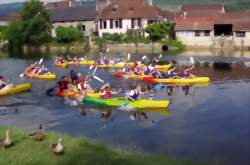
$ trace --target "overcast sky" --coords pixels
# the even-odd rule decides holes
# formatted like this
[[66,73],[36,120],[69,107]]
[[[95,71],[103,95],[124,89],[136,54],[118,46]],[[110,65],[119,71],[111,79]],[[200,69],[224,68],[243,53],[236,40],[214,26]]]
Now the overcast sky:
[[[23,2],[27,0],[0,0],[0,4],[10,3],[17,2]],[[41,0],[40,1],[46,2],[57,1],[61,1],[59,0]]]

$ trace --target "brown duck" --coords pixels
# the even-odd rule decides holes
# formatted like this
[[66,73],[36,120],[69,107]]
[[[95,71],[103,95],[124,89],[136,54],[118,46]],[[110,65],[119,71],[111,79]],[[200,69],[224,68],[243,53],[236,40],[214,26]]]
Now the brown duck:
[[53,153],[57,155],[60,155],[64,153],[64,146],[62,144],[63,139],[61,138],[59,138],[57,143],[55,144],[53,144],[50,146]]
[[13,143],[10,137],[10,130],[7,130],[6,133],[5,138],[0,140],[2,147],[3,145],[3,150],[4,150],[12,145]]
[[29,135],[31,138],[32,139],[36,141],[43,141],[46,137],[46,136],[42,129],[42,124],[40,124],[39,127],[38,131],[31,133]]

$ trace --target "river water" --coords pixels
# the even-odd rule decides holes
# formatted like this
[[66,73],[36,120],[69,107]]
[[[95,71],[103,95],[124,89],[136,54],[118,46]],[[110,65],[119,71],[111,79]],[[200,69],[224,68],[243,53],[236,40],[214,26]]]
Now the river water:
[[[248,165],[250,164],[250,85],[250,69],[240,64],[230,67],[223,65],[201,66],[193,70],[195,74],[201,76],[209,76],[213,81],[207,86],[191,86],[189,92],[185,92],[187,88],[179,87],[174,87],[173,93],[168,93],[166,88],[154,93],[154,99],[167,99],[173,101],[168,109],[160,109],[154,110],[148,109],[139,112],[119,110],[118,108],[114,108],[85,104],[74,106],[67,104],[63,98],[53,97],[46,96],[46,90],[54,86],[57,81],[31,80],[17,77],[27,66],[36,60],[23,60],[15,58],[8,58],[4,57],[0,59],[0,75],[2,75],[14,83],[29,82],[33,83],[32,91],[16,95],[0,97],[0,126],[9,126],[26,129],[35,129],[40,123],[44,124],[47,130],[68,134],[72,136],[80,136],[84,135],[94,139],[98,142],[133,151],[143,152],[151,154],[156,154],[167,155],[178,159],[211,164]],[[125,95],[126,90],[130,89],[140,82],[134,80],[116,79],[112,74],[113,70],[98,69],[97,75],[111,84],[113,88],[117,89],[122,88],[124,91],[121,96]],[[68,73],[70,69],[75,69],[86,75],[88,71],[88,67],[70,67],[66,69],[54,67],[53,60],[47,59],[44,62],[52,72],[55,72],[59,77]],[[93,81],[91,86],[96,87],[103,85],[99,82]],[[181,62],[180,56],[170,57],[174,61]],[[103,112],[111,113],[110,117],[102,117]],[[213,57],[209,57],[209,61],[213,61]],[[242,62],[246,59],[236,59]],[[136,117],[136,120],[130,120]]]

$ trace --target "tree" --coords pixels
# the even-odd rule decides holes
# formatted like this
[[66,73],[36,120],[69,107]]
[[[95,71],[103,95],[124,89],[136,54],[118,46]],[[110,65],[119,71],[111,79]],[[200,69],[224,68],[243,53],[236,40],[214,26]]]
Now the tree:
[[63,43],[70,43],[74,41],[78,41],[84,38],[83,34],[81,33],[80,29],[79,29],[75,27],[62,27],[60,26],[56,28],[56,38],[58,42]]
[[160,40],[164,38],[168,35],[168,36],[173,37],[174,29],[174,27],[175,25],[171,23],[154,23],[149,25],[148,25],[145,30],[150,35],[150,39],[155,41]]
[[[7,38],[10,44],[19,44],[24,45],[22,44],[33,45],[39,45],[48,42],[50,39],[50,32],[52,25],[51,27],[50,17],[47,11],[39,0],[31,0],[27,2],[26,2],[23,8],[20,13],[21,17],[21,21],[12,21],[10,25],[7,30]],[[18,34],[18,37],[14,36]],[[14,46],[16,45],[11,45]]]

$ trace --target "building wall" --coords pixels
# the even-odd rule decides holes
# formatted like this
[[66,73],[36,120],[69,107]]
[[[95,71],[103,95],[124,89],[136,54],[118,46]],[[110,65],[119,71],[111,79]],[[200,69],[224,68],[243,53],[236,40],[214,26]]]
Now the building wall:
[[96,31],[95,26],[95,22],[93,21],[76,21],[74,22],[57,22],[53,23],[52,36],[55,37],[56,35],[56,28],[60,26],[65,27],[78,27],[79,23],[80,24],[85,26],[85,33],[84,31],[85,36],[91,36],[93,32],[95,32]]
[[235,46],[239,47],[243,47],[241,46],[245,47],[249,47],[250,45],[250,31],[246,32],[245,33],[245,37],[238,37],[236,36],[236,32],[233,33],[234,38],[234,42]]
[[8,26],[9,25],[9,21],[0,21],[0,26]]
[[[107,33],[114,34],[114,33],[123,34],[127,33],[128,30],[132,30],[131,23],[131,19],[122,19],[122,28],[117,28],[113,26],[112,30],[110,27],[110,20],[106,20],[107,28],[106,29],[102,28],[102,30],[100,26],[100,21],[98,21],[99,36],[102,37],[103,33]],[[145,29],[146,28],[148,24],[148,20],[146,19],[142,19],[142,25],[141,23],[142,29]],[[134,30],[140,29],[140,27],[135,26]],[[102,22],[105,21],[105,20],[102,20]],[[148,35],[147,33],[146,36]]]
[[176,35],[177,39],[183,43],[184,44],[188,46],[204,46],[208,47],[212,45],[213,43],[213,33],[214,35],[213,31],[210,32],[210,36],[204,36],[204,33],[201,34],[201,36],[195,36],[195,31],[176,31]]

